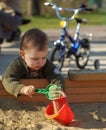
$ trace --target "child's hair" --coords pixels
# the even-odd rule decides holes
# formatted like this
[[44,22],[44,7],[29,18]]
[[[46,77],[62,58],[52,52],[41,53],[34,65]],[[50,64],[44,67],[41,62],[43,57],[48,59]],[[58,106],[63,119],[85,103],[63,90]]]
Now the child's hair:
[[40,51],[44,49],[48,46],[48,38],[46,34],[47,33],[45,33],[39,29],[35,28],[31,29],[26,32],[25,33],[22,38],[21,41],[20,46],[20,50],[30,49],[31,48],[35,47],[39,50],[37,51]]

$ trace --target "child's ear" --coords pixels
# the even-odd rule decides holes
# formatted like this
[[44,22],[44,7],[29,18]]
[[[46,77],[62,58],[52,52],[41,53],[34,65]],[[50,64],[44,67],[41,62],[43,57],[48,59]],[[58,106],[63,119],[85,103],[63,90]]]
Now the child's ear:
[[22,50],[21,51],[20,49],[19,54],[22,58],[24,58],[25,52]]

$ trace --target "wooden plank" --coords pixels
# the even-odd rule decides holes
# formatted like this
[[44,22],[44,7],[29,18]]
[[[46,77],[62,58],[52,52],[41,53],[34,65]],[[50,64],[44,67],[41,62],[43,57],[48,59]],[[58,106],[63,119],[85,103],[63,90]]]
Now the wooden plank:
[[0,81],[0,89],[4,87],[3,86],[1,80]]
[[73,88],[67,88],[65,92],[66,92],[67,95],[72,94],[93,94],[98,93],[96,94],[105,93],[106,95],[106,87],[87,87],[83,88],[85,87],[81,88],[82,87],[78,88],[80,87],[76,88],[72,87]]
[[[106,87],[106,80],[102,81],[98,80],[99,81],[82,81],[84,80],[80,81],[72,81],[67,78],[64,79],[66,88],[69,87],[69,88],[76,87],[100,87],[98,86]],[[48,81],[44,79],[35,79],[37,80],[31,79],[26,79],[28,80],[25,79],[20,81],[22,82],[22,83],[26,85],[30,85],[28,84],[36,85],[39,89],[39,87],[42,88],[46,88],[44,87],[48,85]],[[3,88],[3,86],[0,80],[0,88]]]
[[70,80],[75,80],[80,81],[78,80],[92,81],[102,80],[106,80],[106,73],[104,73],[100,71],[99,72],[92,70],[90,70],[86,71],[88,70],[84,71],[76,71],[78,70],[74,71],[70,70],[68,73],[68,76]]
[[[80,88],[82,87],[78,88],[72,88],[74,87],[70,88],[67,88],[65,92],[66,92],[67,95],[72,94],[85,94],[83,93],[88,94],[102,93],[106,93],[106,88],[104,87],[97,87],[93,88],[95,87],[89,88],[91,87],[85,88]],[[7,92],[2,88],[1,90],[0,88],[0,96],[6,96],[7,94],[7,96],[11,95]]]
[[77,94],[71,95],[67,95],[68,101],[70,103],[95,103],[93,102],[97,103],[101,103],[106,102],[106,93],[102,94],[98,94],[94,93],[96,94]]
[[[43,88],[48,85],[49,82],[45,79],[22,79],[21,82],[22,83],[26,85],[33,85],[37,86],[38,89],[39,87],[42,88]],[[0,88],[3,88],[4,90],[3,84],[2,86],[2,81],[0,79]]]
[[1,90],[0,88],[0,96],[9,96],[10,94],[2,88]]
[[[48,85],[48,81],[45,79],[35,79],[37,80],[33,79],[25,79],[21,80],[22,83],[26,85],[31,85],[29,84],[37,86],[36,88],[46,88],[44,87]],[[5,96],[7,95],[8,97],[10,94],[4,90],[4,88],[1,81],[0,82],[0,96],[6,95]]]
[[70,88],[73,87],[85,87],[83,88],[88,87],[98,87],[103,86],[101,87],[106,87],[106,80],[100,81],[102,80],[93,81],[89,81],[79,80],[81,81],[74,80],[70,80],[67,78],[63,81],[65,81],[65,86]]
[[[48,85],[48,81],[46,79],[36,79],[36,80],[35,79],[23,79],[21,81],[23,84],[28,85],[31,84],[36,86],[37,85],[38,89],[40,87],[40,88],[43,88]],[[79,82],[79,81],[72,81],[67,78],[64,79],[65,82],[65,85],[66,87],[78,87],[78,86],[85,86],[85,82],[87,84],[88,82],[84,81],[84,82]],[[0,88],[3,88],[4,89],[4,88],[1,82],[1,80],[0,80]],[[96,83],[94,82],[93,84]],[[81,83],[79,84],[79,83]],[[81,85],[80,85],[81,84]],[[88,86],[89,86],[89,85]]]
[[[68,102],[71,103],[95,103],[93,102],[97,103],[101,103],[106,102],[106,94],[76,94],[72,95],[67,95]],[[31,98],[27,96],[23,96],[25,95],[21,96],[18,98],[16,99],[22,102],[32,102],[36,103],[40,102],[43,103],[44,102],[46,104],[50,102],[47,98],[46,100],[46,97],[42,95],[43,96],[34,96]],[[12,99],[16,97],[10,95],[6,97],[11,98],[12,98]],[[0,96],[0,98],[4,97],[5,96]]]
[[24,95],[20,96],[17,98],[13,97],[15,96],[9,95],[3,95],[1,96],[0,94],[0,98],[7,97],[11,99],[16,99],[21,102],[29,102],[38,103],[42,103],[46,104],[50,102],[44,95],[37,96],[33,96],[32,98]]
[[[78,80],[70,80],[67,78],[64,79],[65,83],[66,91],[65,91],[69,101],[71,103],[94,102],[106,102],[106,80],[99,80],[95,81],[95,80],[90,81],[80,80],[76,81]],[[31,98],[27,96],[25,96],[23,95],[18,97],[17,100],[21,101],[36,102],[34,103],[39,102],[43,102],[48,103],[49,100],[47,99],[45,95],[43,95],[35,93],[35,95]],[[21,80],[22,83],[26,85],[32,84],[33,85],[37,86],[39,88],[44,88],[48,85],[48,81],[44,79],[24,79],[26,80]],[[0,98],[4,96],[6,96],[10,98],[14,98],[16,97],[12,96],[8,93],[7,93],[2,85],[1,80],[0,82]]]
[[38,95],[30,97],[24,95],[17,98],[17,99],[22,102],[26,102],[24,101],[29,102],[33,102],[37,103],[40,102],[49,103],[50,102],[46,97],[45,95]]
[[17,97],[17,98],[9,94],[4,93],[7,95],[0,95],[0,98],[7,97],[11,99],[17,99],[18,101],[25,102],[32,102],[37,103],[42,102],[40,103],[44,102],[46,104],[50,102],[46,97],[46,96],[42,94],[40,95],[41,94],[36,94],[31,97],[29,97],[25,95],[24,95]]
[[47,86],[49,82],[45,79],[22,79],[21,82],[26,85],[33,85],[37,87],[38,88],[45,88],[45,86]]

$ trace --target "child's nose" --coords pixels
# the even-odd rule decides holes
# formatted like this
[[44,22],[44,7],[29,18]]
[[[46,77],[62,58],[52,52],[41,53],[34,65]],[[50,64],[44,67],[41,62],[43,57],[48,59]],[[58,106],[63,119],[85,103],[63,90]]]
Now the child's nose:
[[40,61],[39,59],[37,63],[39,64],[39,65],[43,63],[44,62],[40,59]]

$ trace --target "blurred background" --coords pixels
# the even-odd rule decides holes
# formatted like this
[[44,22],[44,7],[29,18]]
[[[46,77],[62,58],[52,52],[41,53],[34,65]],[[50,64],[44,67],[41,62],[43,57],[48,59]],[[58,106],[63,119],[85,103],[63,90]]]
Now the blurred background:
[[[22,0],[22,11],[24,16],[29,18],[31,19],[31,23],[27,25],[23,26],[20,27],[22,31],[26,31],[28,29],[32,27],[37,27],[41,29],[47,29],[56,28],[60,28],[59,24],[59,20],[56,16],[55,11],[49,7],[45,6],[44,3],[45,2],[54,2],[59,6],[72,8],[76,8],[83,4],[87,5],[89,8],[93,8],[95,10],[92,12],[80,12],[80,15],[83,17],[88,19],[89,23],[89,25],[106,25],[106,0]],[[72,14],[63,13],[63,14],[67,14],[69,16]],[[75,23],[76,22],[73,22],[73,27]],[[72,22],[71,23],[72,25]]]
[[24,15],[44,15],[48,12],[49,14],[53,13],[52,10],[44,6],[44,2],[55,2],[57,5],[65,7],[75,7],[75,8],[79,6],[81,3],[86,4],[90,7],[93,7],[96,11],[105,12],[106,12],[106,0],[22,0],[23,12]]

